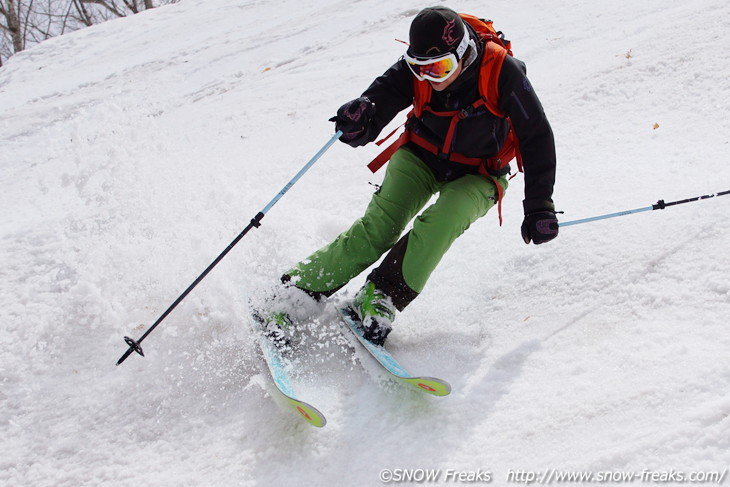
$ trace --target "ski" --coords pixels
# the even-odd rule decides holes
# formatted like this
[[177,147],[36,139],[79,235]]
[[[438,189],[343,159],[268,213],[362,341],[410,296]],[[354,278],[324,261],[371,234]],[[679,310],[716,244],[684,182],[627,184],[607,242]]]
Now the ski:
[[343,321],[354,334],[363,346],[381,366],[395,378],[412,386],[423,392],[429,393],[438,396],[447,396],[451,391],[451,387],[447,382],[437,378],[427,377],[414,377],[402,367],[395,357],[382,346],[376,345],[364,338],[361,327],[361,322],[355,310],[348,306],[337,307],[339,313]]
[[297,398],[295,394],[291,379],[286,367],[286,359],[282,355],[281,351],[265,336],[262,328],[263,322],[260,316],[252,311],[252,326],[256,335],[265,360],[276,388],[288,405],[309,423],[316,427],[321,427],[325,426],[327,422],[325,416],[313,406]]

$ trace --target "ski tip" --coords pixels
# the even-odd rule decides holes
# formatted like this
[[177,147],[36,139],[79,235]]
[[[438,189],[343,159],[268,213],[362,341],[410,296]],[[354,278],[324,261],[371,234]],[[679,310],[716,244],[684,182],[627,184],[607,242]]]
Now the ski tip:
[[401,378],[401,380],[417,388],[421,391],[437,396],[446,396],[450,394],[451,390],[451,385],[442,380],[428,377],[412,377],[408,378]]
[[288,401],[297,413],[299,413],[307,422],[316,427],[322,428],[327,424],[327,420],[321,412],[312,406],[302,401],[291,398],[287,398]]

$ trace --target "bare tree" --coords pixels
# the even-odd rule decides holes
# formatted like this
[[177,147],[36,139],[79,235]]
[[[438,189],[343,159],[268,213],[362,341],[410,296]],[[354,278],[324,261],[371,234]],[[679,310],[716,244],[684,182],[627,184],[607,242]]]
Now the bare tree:
[[[89,26],[93,25],[93,18],[91,14],[87,9],[83,2],[79,0],[72,0],[70,4],[69,15],[76,19],[85,26]],[[78,15],[74,16],[74,13]]]
[[[152,0],[76,0],[75,3],[82,7],[85,5],[95,5],[100,7],[117,17],[123,17],[129,14],[137,14],[144,10],[155,8],[155,2]],[[176,0],[172,1],[168,0],[157,1],[159,5],[172,3],[176,3]]]
[[14,0],[0,0],[0,13],[3,17],[4,22],[0,24],[0,29],[10,37],[13,51],[12,49],[11,55],[21,51],[25,48],[25,39],[23,30],[21,27],[21,19],[23,15],[22,5]]
[[46,39],[88,26],[94,25],[116,17],[124,17],[163,5],[177,2],[179,0],[0,0],[0,66],[2,66],[2,60]]

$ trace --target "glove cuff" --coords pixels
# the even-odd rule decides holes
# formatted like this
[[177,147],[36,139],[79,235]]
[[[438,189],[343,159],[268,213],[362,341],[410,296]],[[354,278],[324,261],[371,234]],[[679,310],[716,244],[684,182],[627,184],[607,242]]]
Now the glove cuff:
[[523,203],[524,214],[527,215],[534,212],[543,211],[550,211],[555,212],[555,206],[552,200],[531,200],[525,199]]

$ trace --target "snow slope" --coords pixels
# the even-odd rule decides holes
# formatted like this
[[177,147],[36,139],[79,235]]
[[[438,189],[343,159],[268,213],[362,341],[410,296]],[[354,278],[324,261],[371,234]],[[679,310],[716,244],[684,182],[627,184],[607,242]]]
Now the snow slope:
[[[414,1],[361,0],[186,1],[49,40],[14,57],[0,71],[0,327],[0,484],[10,486],[174,486],[380,485],[381,469],[424,468],[464,471],[490,471],[493,485],[506,485],[513,471],[724,472],[730,465],[730,277],[730,199],[720,198],[563,229],[558,240],[540,247],[523,245],[520,236],[522,179],[512,180],[500,229],[494,212],[475,225],[452,247],[421,297],[399,317],[389,347],[415,372],[443,377],[454,387],[449,398],[425,397],[388,382],[341,335],[330,306],[309,323],[307,364],[312,373],[298,377],[302,395],[325,413],[330,423],[320,431],[276,407],[247,322],[245,303],[291,265],[334,237],[360,214],[381,174],[371,175],[364,166],[378,148],[353,149],[337,143],[144,344],[147,358],[134,356],[116,368],[125,335],[139,336],[327,140],[333,129],[327,120],[341,103],[356,96],[400,55],[410,20],[424,4]],[[730,145],[730,6],[722,1],[618,0],[607,6],[577,0],[491,3],[466,0],[445,5],[491,18],[513,41],[555,129],[559,161],[555,201],[568,220],[730,189],[727,155]],[[352,293],[363,283],[359,277],[343,293]]]

